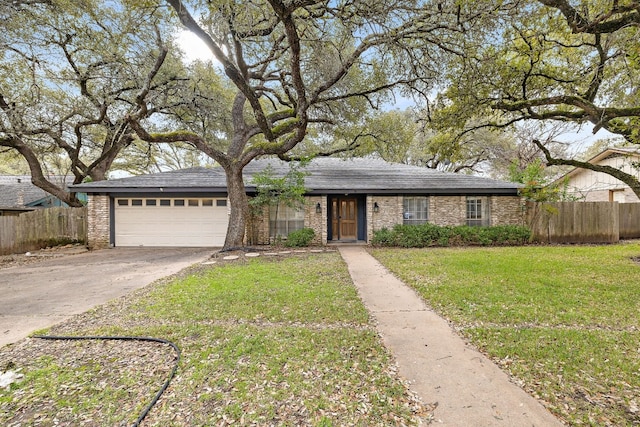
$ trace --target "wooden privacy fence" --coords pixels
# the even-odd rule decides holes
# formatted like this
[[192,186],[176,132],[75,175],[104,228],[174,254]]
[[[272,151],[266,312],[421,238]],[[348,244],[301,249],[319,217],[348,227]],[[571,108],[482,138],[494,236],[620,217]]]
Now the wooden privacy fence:
[[54,208],[41,209],[25,213],[18,216],[0,216],[0,254],[20,253],[35,250],[49,246],[76,242],[87,243],[87,229],[86,222],[87,212],[86,208],[52,207]]
[[532,230],[534,241],[554,243],[614,243],[620,240],[640,237],[640,203],[625,204],[614,202],[561,202],[557,203],[528,203],[527,208],[527,222]]
[[619,233],[621,239],[631,239],[640,238],[640,203],[619,203]]

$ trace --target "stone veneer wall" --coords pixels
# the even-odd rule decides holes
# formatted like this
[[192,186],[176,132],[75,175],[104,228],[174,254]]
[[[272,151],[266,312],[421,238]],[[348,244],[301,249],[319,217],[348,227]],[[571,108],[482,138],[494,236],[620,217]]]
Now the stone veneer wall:
[[87,203],[88,217],[87,233],[88,247],[91,249],[102,249],[110,247],[110,198],[106,195],[88,195],[88,205]]
[[491,225],[525,225],[525,220],[526,210],[524,202],[519,196],[491,196],[490,201]]
[[429,212],[428,217],[430,223],[441,226],[451,226],[466,225],[466,196],[429,196]]
[[[324,245],[327,243],[327,196],[309,196],[305,198],[304,213],[304,226],[313,229],[316,235],[313,244]],[[266,245],[269,244],[269,207],[264,207],[262,215],[259,215],[252,218],[247,226],[247,234],[248,242],[252,244]],[[316,208],[317,203],[321,204],[322,213],[316,213]]]
[[[304,226],[313,229],[315,233],[315,237],[312,243],[320,245],[327,245],[327,232],[328,228],[327,219],[327,196],[307,196],[305,203],[305,213]],[[319,202],[321,206],[321,213],[316,213],[316,207]]]
[[[392,196],[380,195],[369,195],[366,200],[367,220],[367,241],[371,241],[374,233],[383,228],[391,228],[395,225],[403,222],[403,197],[396,195]],[[377,213],[373,212],[374,204],[378,204],[379,210]]]

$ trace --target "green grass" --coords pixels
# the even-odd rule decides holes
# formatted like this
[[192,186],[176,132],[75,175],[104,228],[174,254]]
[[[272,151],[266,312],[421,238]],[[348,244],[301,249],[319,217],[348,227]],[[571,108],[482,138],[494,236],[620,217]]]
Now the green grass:
[[414,287],[435,310],[455,323],[462,333],[515,377],[525,389],[543,400],[551,410],[571,425],[640,426],[640,279],[640,265],[631,259],[640,256],[640,245],[634,243],[604,246],[550,246],[507,248],[430,249],[375,249],[371,253],[407,283]]
[[323,257],[323,263],[311,262],[301,266],[298,258],[283,259],[275,268],[273,263],[260,261],[251,262],[249,267],[234,265],[221,266],[174,282],[140,302],[138,308],[148,316],[159,320],[179,316],[182,321],[201,321],[209,319],[224,320],[261,320],[275,322],[350,322],[367,323],[367,313],[349,280],[340,256]]
[[[275,425],[291,426],[388,425],[414,425],[426,413],[398,378],[390,358],[358,297],[343,260],[335,253],[291,257],[275,260],[263,258],[194,269],[190,273],[136,293],[131,298],[110,303],[49,331],[53,334],[154,336],[171,340],[181,348],[182,358],[176,378],[144,422],[144,426]],[[172,353],[164,349],[152,350],[141,344],[119,350],[121,343],[52,342],[31,340],[12,352],[11,346],[0,351],[0,367],[10,361],[25,374],[25,380],[0,393],[0,424],[53,426],[58,424],[89,425],[130,425],[164,380],[171,365]],[[140,357],[155,351],[167,353],[162,366],[150,366]],[[102,355],[99,348],[104,345],[114,346]],[[70,397],[63,393],[73,389]]]

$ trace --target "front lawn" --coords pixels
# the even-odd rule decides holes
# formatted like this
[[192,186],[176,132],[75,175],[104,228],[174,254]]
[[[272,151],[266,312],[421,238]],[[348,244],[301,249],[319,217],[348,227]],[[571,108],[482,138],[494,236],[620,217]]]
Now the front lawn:
[[[282,425],[287,426],[412,425],[430,414],[398,378],[395,368],[355,290],[343,261],[337,253],[293,255],[279,260],[265,258],[194,268],[177,278],[159,283],[78,317],[46,332],[61,335],[127,335],[161,337],[175,342],[183,352],[178,372],[168,389],[143,422],[142,426]],[[12,369],[25,375],[23,381],[0,391],[0,425],[13,426],[96,425],[131,425],[162,383],[173,366],[174,352],[162,344],[103,341],[48,341],[30,339],[0,350],[0,370]]]
[[437,312],[450,320],[460,332],[511,374],[524,389],[544,401],[550,410],[571,425],[616,426],[640,426],[640,265],[636,260],[640,255],[640,245],[636,243],[607,246],[549,246],[508,248],[374,249],[372,254],[408,284],[414,287]]

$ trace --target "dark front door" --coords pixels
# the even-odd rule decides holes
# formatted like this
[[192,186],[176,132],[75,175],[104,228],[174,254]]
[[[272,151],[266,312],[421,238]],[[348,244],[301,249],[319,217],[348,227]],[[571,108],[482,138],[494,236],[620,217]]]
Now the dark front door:
[[352,197],[332,198],[332,240],[357,240],[357,199]]

